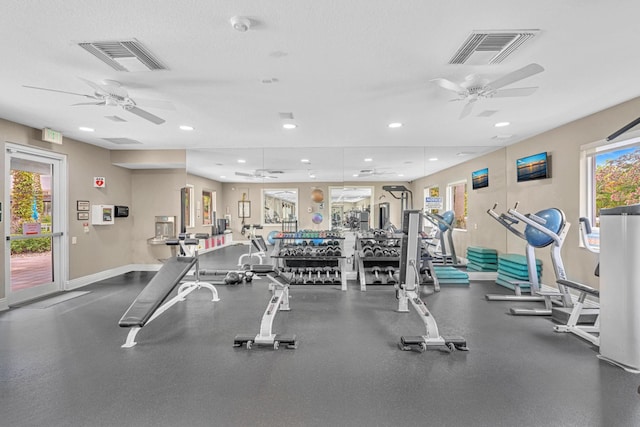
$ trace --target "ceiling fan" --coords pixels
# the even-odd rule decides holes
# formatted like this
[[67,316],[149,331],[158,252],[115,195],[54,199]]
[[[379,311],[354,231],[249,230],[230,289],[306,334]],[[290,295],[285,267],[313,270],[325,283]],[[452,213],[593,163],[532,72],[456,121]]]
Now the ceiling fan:
[[537,89],[537,87],[532,87],[500,89],[504,87],[544,71],[544,68],[538,64],[533,63],[512,72],[492,81],[481,80],[478,76],[474,75],[467,76],[464,82],[459,84],[443,78],[437,78],[430,81],[445,89],[455,92],[459,97],[451,101],[467,101],[461,113],[459,118],[462,119],[470,114],[475,102],[482,98],[509,97],[527,96],[533,94]]
[[361,177],[376,176],[389,175],[393,175],[394,173],[392,172],[374,168],[370,168],[368,169],[363,169],[358,172],[358,176]]
[[279,170],[258,169],[251,173],[239,172],[235,172],[235,175],[255,179],[277,179],[278,177],[274,175],[284,173],[283,171]]
[[158,125],[164,123],[165,120],[146,111],[137,106],[136,102],[128,95],[127,90],[123,87],[121,83],[113,80],[106,80],[101,84],[95,83],[83,78],[79,78],[94,90],[94,94],[85,94],[47,88],[25,85],[23,87],[34,89],[56,92],[80,96],[94,100],[91,102],[77,103],[73,106],[84,105],[113,106],[117,106],[129,112]]

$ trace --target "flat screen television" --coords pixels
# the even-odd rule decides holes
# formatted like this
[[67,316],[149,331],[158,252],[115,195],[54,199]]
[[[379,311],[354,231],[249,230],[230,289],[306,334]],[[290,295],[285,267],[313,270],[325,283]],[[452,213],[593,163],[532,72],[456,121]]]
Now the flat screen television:
[[472,172],[472,187],[474,190],[487,187],[489,186],[488,167],[483,169]]
[[545,151],[537,154],[518,159],[516,162],[517,170],[517,181],[520,182],[549,178],[550,176],[550,158]]

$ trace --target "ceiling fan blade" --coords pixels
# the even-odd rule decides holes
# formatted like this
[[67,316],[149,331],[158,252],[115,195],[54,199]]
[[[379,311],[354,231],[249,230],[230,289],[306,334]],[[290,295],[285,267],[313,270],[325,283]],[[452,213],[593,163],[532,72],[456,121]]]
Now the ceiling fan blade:
[[544,68],[538,64],[532,63],[522,68],[508,74],[496,80],[485,85],[485,88],[490,89],[496,90],[503,87],[513,83],[544,71]]
[[129,112],[130,112],[155,124],[161,124],[165,122],[165,120],[146,111],[134,106],[130,107],[124,109]]
[[429,81],[436,84],[445,89],[453,91],[459,93],[466,93],[467,89],[449,80],[442,78],[436,78]]
[[99,99],[95,97],[96,96],[84,94],[72,92],[53,89],[38,87],[26,85],[23,85],[23,87],[47,91],[62,93],[69,94],[86,97],[88,98],[95,99]]
[[77,103],[70,105],[72,106],[89,105],[106,105],[106,102],[104,101],[97,101],[99,102],[95,102]]
[[528,96],[533,94],[539,87],[527,87],[525,88],[516,88],[499,90],[494,93],[491,97],[513,97]]
[[102,87],[99,85],[89,80],[85,79],[81,77],[77,77],[91,87],[97,93],[104,95],[110,95],[110,93]]
[[240,172],[235,172],[235,175],[240,176],[248,177],[252,177],[252,178],[256,176],[253,174],[246,173]]
[[473,108],[474,104],[476,100],[474,99],[472,99],[465,105],[460,115],[459,119],[463,119],[464,118],[470,114]]

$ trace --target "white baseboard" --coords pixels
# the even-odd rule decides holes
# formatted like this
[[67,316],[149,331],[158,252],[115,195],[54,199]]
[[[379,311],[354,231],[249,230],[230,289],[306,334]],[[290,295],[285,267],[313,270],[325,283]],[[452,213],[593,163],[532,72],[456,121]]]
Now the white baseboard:
[[130,264],[127,265],[103,271],[89,275],[69,280],[65,284],[65,290],[74,290],[92,283],[110,278],[133,271],[157,271],[161,268],[162,264]]
[[9,308],[6,298],[1,298],[0,301],[0,311],[8,310]]

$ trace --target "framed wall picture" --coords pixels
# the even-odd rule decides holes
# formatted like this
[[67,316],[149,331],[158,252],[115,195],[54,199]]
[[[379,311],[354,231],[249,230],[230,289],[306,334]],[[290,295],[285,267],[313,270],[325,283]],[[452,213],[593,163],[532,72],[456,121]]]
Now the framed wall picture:
[[89,219],[89,212],[77,212],[77,220],[82,221],[88,221]]
[[90,202],[88,201],[81,200],[77,200],[77,211],[84,211],[88,212],[90,209]]
[[251,215],[251,202],[249,201],[239,201],[238,204],[238,214],[239,218],[249,218]]

